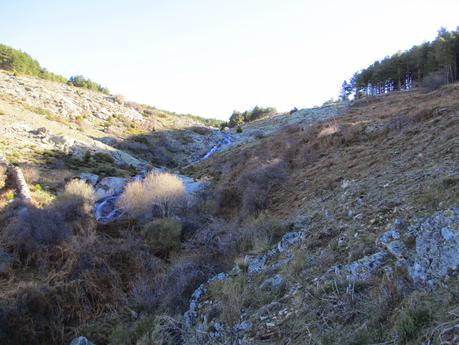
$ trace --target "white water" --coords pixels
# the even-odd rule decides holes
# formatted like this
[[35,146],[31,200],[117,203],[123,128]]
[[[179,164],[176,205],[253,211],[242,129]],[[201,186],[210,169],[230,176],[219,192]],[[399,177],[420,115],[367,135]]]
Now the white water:
[[[117,202],[121,193],[118,193],[100,200],[94,205],[94,213],[96,220],[100,223],[107,224],[119,218],[123,214],[123,210],[117,207]],[[198,161],[206,160],[214,154],[223,150],[232,144],[233,140],[230,134],[223,132],[223,139],[209,150],[202,158],[198,159]],[[176,176],[182,180],[187,193],[194,193],[198,191],[202,188],[202,184],[187,176],[176,174]],[[132,177],[130,181],[141,180],[146,176],[144,175],[139,175]],[[162,172],[167,171],[167,168],[155,168],[152,170]]]

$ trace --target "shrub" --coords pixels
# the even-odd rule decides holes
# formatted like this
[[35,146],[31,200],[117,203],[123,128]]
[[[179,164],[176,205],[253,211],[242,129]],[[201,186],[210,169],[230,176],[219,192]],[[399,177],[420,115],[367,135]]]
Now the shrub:
[[273,216],[265,212],[260,214],[257,218],[251,220],[245,230],[243,237],[243,250],[254,250],[257,252],[268,248],[278,242],[287,231],[287,227],[283,223]]
[[240,175],[236,182],[238,189],[242,194],[242,203],[243,211],[249,214],[257,213],[267,207],[268,196],[271,189],[282,181],[287,177],[286,170],[286,164],[279,159],[275,159],[259,165],[258,169],[249,170]]
[[91,185],[86,182],[82,180],[74,179],[68,183],[65,187],[64,195],[61,197],[66,198],[79,198],[87,204],[91,209],[94,205],[95,199],[94,195],[94,191]]
[[178,250],[180,247],[181,241],[182,225],[173,219],[171,218],[164,218],[162,219],[156,219],[146,224],[143,229],[142,232],[145,238],[146,243],[157,253],[163,256],[167,257],[170,252]]
[[183,182],[175,175],[167,173],[162,173],[152,172],[147,175],[143,181],[134,181],[128,184],[125,189],[119,200],[119,207],[125,210],[129,216],[134,218],[145,217],[151,217],[154,211],[158,212],[160,216],[165,217],[169,215],[173,209],[182,204],[185,200],[186,194]]
[[160,286],[161,291],[162,291],[160,307],[168,311],[172,314],[182,313],[188,306],[190,296],[200,284],[207,280],[210,275],[215,273],[208,261],[210,259],[198,256],[190,257],[182,258],[171,265]]
[[29,205],[23,205],[19,203],[15,203],[11,205],[0,220],[0,225],[4,225],[4,230],[1,234],[1,239],[6,245],[19,254],[22,258],[26,260],[46,252],[52,247],[70,239],[76,235],[84,235],[86,236],[94,230],[94,223],[92,215],[92,190],[90,186],[80,181],[76,182],[72,182],[67,185],[65,193],[54,201],[51,205],[45,208],[39,208]]

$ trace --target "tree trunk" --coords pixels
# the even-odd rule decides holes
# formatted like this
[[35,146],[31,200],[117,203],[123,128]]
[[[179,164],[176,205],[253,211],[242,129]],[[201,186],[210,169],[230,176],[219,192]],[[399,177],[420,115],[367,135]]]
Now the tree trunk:
[[32,196],[29,188],[23,174],[22,170],[18,167],[16,167],[9,163],[5,158],[0,156],[0,164],[5,165],[7,168],[8,174],[17,190],[17,198],[26,203],[32,203]]

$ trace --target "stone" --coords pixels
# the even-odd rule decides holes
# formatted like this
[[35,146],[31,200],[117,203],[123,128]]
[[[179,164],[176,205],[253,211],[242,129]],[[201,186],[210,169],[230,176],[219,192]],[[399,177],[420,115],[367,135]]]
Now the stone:
[[280,288],[283,284],[284,283],[284,279],[278,274],[277,274],[272,277],[265,280],[260,286],[261,289],[268,290],[276,290]]
[[397,258],[403,258],[406,254],[406,247],[401,238],[400,232],[395,229],[391,229],[377,238],[376,244],[381,246],[385,248],[388,252]]
[[70,345],[95,345],[91,342],[86,338],[82,336],[76,338],[71,341]]
[[410,255],[408,262],[408,273],[411,279],[416,283],[431,286],[435,285],[437,281],[447,276],[449,271],[458,269],[459,265],[459,208],[456,208],[448,210],[442,211],[436,213],[430,217],[425,218],[409,228],[410,232],[416,236],[416,247],[414,255]]
[[373,274],[380,268],[384,265],[386,258],[388,254],[385,252],[377,252],[377,253],[364,257],[340,268],[335,266],[331,269],[337,274],[344,273],[349,281],[366,281],[370,278],[371,274]]
[[260,273],[263,269],[265,266],[267,260],[267,256],[265,255],[261,255],[253,257],[246,255],[244,258],[244,264],[248,269],[248,273],[251,274]]
[[116,177],[105,177],[96,185],[96,189],[94,195],[96,201],[112,196],[117,195],[122,193],[127,182],[126,178]]
[[277,249],[279,253],[283,253],[285,251],[291,246],[297,243],[302,240],[304,236],[304,232],[287,232],[282,238],[277,247]]
[[95,174],[87,173],[80,173],[79,178],[84,181],[88,183],[93,186],[95,186],[96,185],[99,178],[99,176]]
[[245,333],[251,330],[253,326],[252,322],[248,321],[244,321],[234,326],[234,331],[237,333]]

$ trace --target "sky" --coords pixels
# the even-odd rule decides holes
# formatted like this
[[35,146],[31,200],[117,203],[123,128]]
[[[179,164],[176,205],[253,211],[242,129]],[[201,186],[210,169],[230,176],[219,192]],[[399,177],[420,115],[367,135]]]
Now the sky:
[[459,0],[387,0],[378,2],[359,0],[340,1],[334,0],[309,1],[305,0],[109,0],[0,0],[0,42],[29,53],[50,71],[66,76],[81,74],[109,88],[113,94],[123,94],[127,99],[152,105],[167,110],[223,119],[227,119],[234,110],[246,110],[256,106],[273,106],[282,111],[319,105],[331,98],[337,98],[342,81],[373,62],[422,42],[434,39],[439,28],[455,29],[459,24]]

